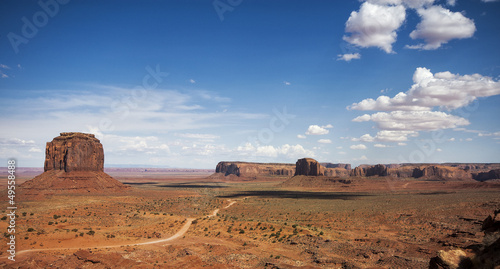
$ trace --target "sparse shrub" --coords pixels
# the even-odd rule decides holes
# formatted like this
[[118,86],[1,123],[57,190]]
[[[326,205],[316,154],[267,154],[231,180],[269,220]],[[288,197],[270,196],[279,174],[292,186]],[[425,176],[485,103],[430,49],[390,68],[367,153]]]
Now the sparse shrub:
[[75,229],[70,230],[73,232],[78,232],[78,229],[75,228]]
[[27,214],[28,213],[24,212],[23,211],[22,216],[26,216]]
[[88,232],[87,233],[88,235],[92,235],[92,237],[95,233],[95,231],[91,230]]
[[0,219],[2,220],[6,220],[7,218],[7,216],[4,216]]
[[26,230],[29,232],[33,232],[34,230],[34,228],[31,228],[31,227]]
[[246,232],[242,229],[240,229],[239,234],[244,234]]
[[53,225],[55,223],[51,221],[47,223],[49,224],[47,225]]
[[82,237],[84,236],[84,233],[82,232],[78,235]]

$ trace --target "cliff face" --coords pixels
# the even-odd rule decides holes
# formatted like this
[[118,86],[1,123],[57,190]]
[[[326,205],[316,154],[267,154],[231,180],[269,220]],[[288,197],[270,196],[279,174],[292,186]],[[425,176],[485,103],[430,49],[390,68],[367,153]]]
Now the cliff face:
[[319,176],[324,175],[325,168],[319,164],[316,160],[309,158],[302,158],[304,159],[299,159],[296,163],[296,168],[295,175],[315,176]]
[[324,175],[328,177],[337,177],[344,178],[349,176],[349,172],[347,169],[343,168],[325,168]]
[[46,154],[44,167],[44,171],[57,170],[61,170],[66,172],[77,171],[103,171],[104,163],[104,154],[102,145],[98,139],[92,134],[88,134],[71,132],[72,133],[63,133],[46,144]]
[[342,168],[348,170],[348,171],[351,170],[351,164],[339,163],[319,163],[326,168]]
[[47,143],[45,160],[43,173],[28,181],[20,185],[24,195],[39,195],[65,192],[72,193],[107,192],[112,192],[121,191],[129,187],[125,185],[103,172],[104,160],[104,156],[102,144],[91,134],[77,133],[64,133]]
[[216,172],[224,175],[225,176],[231,175],[235,175],[239,177],[245,177],[266,176],[293,176],[295,172],[295,165],[291,164],[269,163],[258,163],[236,162],[219,162],[216,167]]
[[500,179],[500,169],[495,169],[493,170],[488,171],[490,172],[473,173],[472,175],[474,179],[480,181],[484,181],[496,179]]

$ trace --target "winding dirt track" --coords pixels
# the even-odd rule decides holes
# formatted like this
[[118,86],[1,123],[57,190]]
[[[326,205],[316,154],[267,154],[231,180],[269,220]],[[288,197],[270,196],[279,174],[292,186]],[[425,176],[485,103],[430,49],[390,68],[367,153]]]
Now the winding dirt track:
[[[179,238],[183,236],[189,229],[191,225],[195,218],[187,218],[185,224],[173,235],[167,238],[163,239],[155,240],[132,244],[123,244],[106,246],[88,247],[83,247],[84,248],[104,249],[107,248],[114,248],[126,246],[135,246],[148,245],[166,242],[174,240]],[[23,250],[16,252],[16,257],[22,254],[30,252],[52,251],[55,250],[75,250],[82,249],[82,247],[74,247],[75,248],[53,248],[35,249]],[[212,213],[204,217],[208,217],[208,218],[216,216],[220,209],[215,209]],[[223,207],[224,210],[235,204],[238,201],[227,200],[230,202],[227,206]],[[9,256],[4,256],[0,258],[6,258]]]

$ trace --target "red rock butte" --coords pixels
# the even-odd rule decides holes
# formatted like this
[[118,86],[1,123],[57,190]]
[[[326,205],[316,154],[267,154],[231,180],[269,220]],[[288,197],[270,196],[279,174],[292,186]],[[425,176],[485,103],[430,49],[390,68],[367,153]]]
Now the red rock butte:
[[102,145],[98,139],[92,134],[88,134],[75,132],[65,132],[54,138],[51,142],[47,142],[44,168],[44,172],[31,180],[24,183],[20,186],[27,195],[32,195],[67,192],[76,193],[101,192],[111,192],[122,191],[128,187],[110,176],[103,171],[104,165],[104,153]]

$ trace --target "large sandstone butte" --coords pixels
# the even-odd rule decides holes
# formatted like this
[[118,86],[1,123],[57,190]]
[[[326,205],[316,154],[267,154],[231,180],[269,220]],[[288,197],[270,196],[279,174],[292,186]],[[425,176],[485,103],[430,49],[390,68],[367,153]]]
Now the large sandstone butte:
[[319,162],[311,158],[302,158],[304,159],[299,159],[296,163],[296,169],[295,174],[296,176],[300,175],[309,176],[319,176],[324,175],[325,167],[321,166]]
[[44,167],[44,172],[31,180],[24,183],[20,186],[26,195],[32,195],[58,193],[65,192],[77,193],[100,192],[114,192],[121,191],[129,187],[114,179],[103,171],[104,163],[104,154],[102,145],[95,135],[75,132],[63,133],[46,144],[46,155]]

